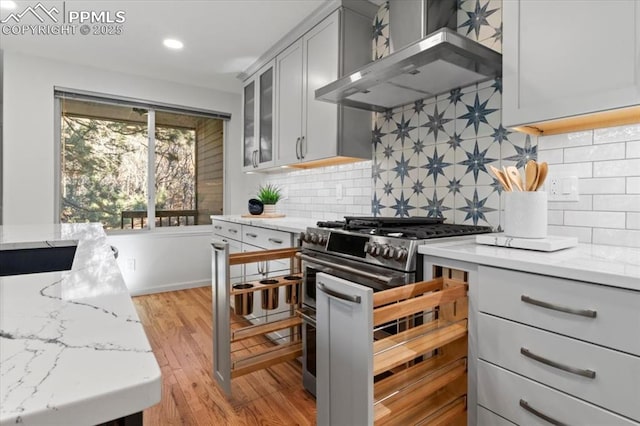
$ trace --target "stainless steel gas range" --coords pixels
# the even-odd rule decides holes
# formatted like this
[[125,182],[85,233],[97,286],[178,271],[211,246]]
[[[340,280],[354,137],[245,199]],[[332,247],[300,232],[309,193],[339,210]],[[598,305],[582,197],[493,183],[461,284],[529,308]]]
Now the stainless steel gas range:
[[[447,224],[441,219],[418,217],[411,218],[365,217],[345,217],[345,221],[325,222],[318,222],[318,228],[308,228],[300,237],[302,244],[301,258],[304,277],[303,306],[301,313],[303,320],[303,384],[308,391],[315,395],[316,358],[315,343],[315,301],[316,291],[328,291],[316,286],[316,273],[321,272],[372,288],[375,292],[419,281],[423,278],[422,263],[418,258],[417,247],[438,238],[467,238],[471,235],[492,232],[492,227],[467,225]],[[330,296],[347,299],[348,295],[332,291]]]

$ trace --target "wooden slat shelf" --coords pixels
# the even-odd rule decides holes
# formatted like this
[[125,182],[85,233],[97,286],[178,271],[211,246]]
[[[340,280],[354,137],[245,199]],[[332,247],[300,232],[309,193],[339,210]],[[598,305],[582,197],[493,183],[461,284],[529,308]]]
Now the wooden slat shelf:
[[[373,374],[376,375],[413,360],[417,357],[450,343],[459,338],[467,335],[467,321],[464,320],[433,331],[399,346],[384,350],[381,352],[375,352],[375,346],[378,342],[374,346]],[[394,336],[382,340],[392,339]]]
[[467,404],[466,397],[461,397],[430,416],[420,421],[419,424],[433,426],[467,426],[466,412]]
[[251,263],[289,258],[295,257],[295,254],[299,252],[300,248],[287,248],[283,249],[277,249],[229,254],[229,266]]
[[[236,289],[231,286],[230,293],[231,296],[242,294],[250,293],[258,291],[263,290],[290,285],[299,284],[301,283],[303,278],[301,273],[295,273],[278,276],[270,277],[267,279],[273,280],[277,280],[277,282],[272,284],[261,284],[259,280],[250,281],[234,284],[250,284],[254,286],[246,289]],[[290,276],[291,275],[299,276],[300,278],[296,280],[290,280],[283,278],[286,276]]]
[[270,333],[275,331],[300,325],[302,322],[301,318],[294,316],[280,320],[266,323],[267,324],[260,324],[247,326],[236,330],[232,330],[231,337],[232,342],[234,342],[253,337]]
[[299,341],[277,345],[267,349],[257,354],[253,354],[246,357],[237,359],[232,363],[231,374],[231,378],[235,378],[259,370],[267,368],[275,364],[295,359],[302,355],[302,343]]

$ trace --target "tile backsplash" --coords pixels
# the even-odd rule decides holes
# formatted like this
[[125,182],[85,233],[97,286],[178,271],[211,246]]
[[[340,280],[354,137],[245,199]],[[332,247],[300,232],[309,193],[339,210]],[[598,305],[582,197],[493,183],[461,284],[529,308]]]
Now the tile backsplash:
[[640,247],[640,124],[548,136],[538,137],[539,160],[549,162],[549,176],[578,176],[579,202],[549,202],[549,234],[576,236],[582,242],[600,244]]
[[[640,125],[620,127],[542,137],[531,136],[506,129],[501,125],[502,83],[499,79],[475,85],[374,115],[372,161],[339,166],[266,175],[267,181],[287,187],[288,199],[278,203],[278,211],[291,215],[324,219],[338,219],[347,214],[377,215],[402,217],[413,216],[446,217],[448,222],[487,225],[501,231],[503,202],[502,188],[488,171],[489,164],[497,167],[513,165],[521,169],[530,158],[549,162],[551,175],[579,177],[579,202],[549,202],[549,234],[577,236],[581,242],[640,247]],[[458,0],[458,32],[497,51],[502,49],[502,0]],[[389,8],[384,3],[373,21],[373,59],[389,55]],[[337,200],[336,188],[340,184],[344,189],[343,199]]]

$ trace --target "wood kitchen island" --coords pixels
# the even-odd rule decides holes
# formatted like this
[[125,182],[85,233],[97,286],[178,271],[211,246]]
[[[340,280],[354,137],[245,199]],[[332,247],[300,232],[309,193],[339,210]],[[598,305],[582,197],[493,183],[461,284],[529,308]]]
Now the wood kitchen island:
[[161,385],[160,369],[150,346],[101,225],[97,224],[64,224],[33,226],[0,226],[0,249],[27,242],[50,246],[57,241],[78,241],[71,270],[6,276],[0,278],[0,425],[21,423],[29,425],[48,424],[80,425],[97,424],[121,418],[140,423],[142,410],[160,401]]

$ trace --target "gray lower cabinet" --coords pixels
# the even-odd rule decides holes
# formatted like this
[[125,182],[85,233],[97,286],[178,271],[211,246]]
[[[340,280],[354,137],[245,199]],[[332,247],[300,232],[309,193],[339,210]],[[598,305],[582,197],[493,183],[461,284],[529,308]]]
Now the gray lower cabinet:
[[367,425],[373,423],[373,404],[372,358],[373,296],[373,289],[318,272],[317,277],[316,306],[317,312],[316,348],[317,360],[317,425]]
[[640,104],[640,50],[638,46],[640,39],[640,3],[636,0],[602,1],[550,0],[509,0],[502,3],[504,28],[503,45],[503,125],[508,126],[517,126]]

